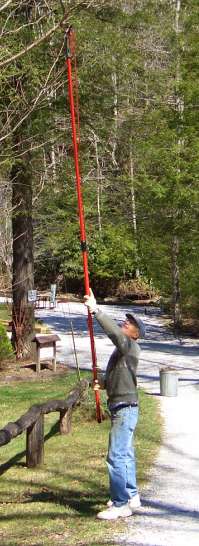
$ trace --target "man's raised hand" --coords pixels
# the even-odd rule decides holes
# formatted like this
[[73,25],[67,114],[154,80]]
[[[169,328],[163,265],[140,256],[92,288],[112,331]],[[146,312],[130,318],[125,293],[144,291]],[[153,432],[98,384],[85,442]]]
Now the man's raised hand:
[[90,287],[89,291],[89,295],[85,295],[84,298],[84,303],[88,309],[89,309],[90,313],[95,313],[97,310],[98,309],[96,300],[94,295]]

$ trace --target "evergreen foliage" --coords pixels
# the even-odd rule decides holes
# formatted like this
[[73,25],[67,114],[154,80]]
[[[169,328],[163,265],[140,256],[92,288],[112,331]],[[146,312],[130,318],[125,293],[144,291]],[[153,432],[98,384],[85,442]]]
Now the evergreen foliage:
[[[120,281],[132,279],[138,274],[152,283],[164,296],[171,299],[174,292],[172,271],[174,240],[178,241],[179,252],[175,258],[179,273],[182,308],[190,307],[198,313],[198,281],[197,270],[199,246],[198,227],[198,152],[199,146],[197,113],[199,68],[197,51],[199,12],[196,0],[179,2],[180,9],[177,15],[177,2],[150,0],[96,2],[63,1],[68,17],[65,26],[72,23],[76,30],[79,97],[81,134],[79,146],[89,253],[89,265],[92,284],[105,293]],[[63,30],[60,26],[53,34],[18,59],[2,68],[0,80],[0,95],[2,118],[0,135],[2,139],[1,163],[4,176],[9,176],[13,163],[28,150],[33,172],[33,186],[35,265],[36,282],[45,285],[62,277],[68,288],[82,284],[82,273],[69,111],[63,40]],[[40,0],[36,3],[17,1],[1,11],[3,47],[0,62],[21,52],[26,46],[39,39],[63,18],[61,3],[52,1],[49,8],[47,3]]]

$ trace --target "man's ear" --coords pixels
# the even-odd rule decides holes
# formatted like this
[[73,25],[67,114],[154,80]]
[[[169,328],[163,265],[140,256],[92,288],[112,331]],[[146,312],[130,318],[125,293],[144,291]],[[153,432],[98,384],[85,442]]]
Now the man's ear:
[[138,328],[136,328],[136,334],[135,332],[136,338],[135,336],[131,336],[134,337],[132,338],[136,340],[139,339],[140,335],[140,332]]

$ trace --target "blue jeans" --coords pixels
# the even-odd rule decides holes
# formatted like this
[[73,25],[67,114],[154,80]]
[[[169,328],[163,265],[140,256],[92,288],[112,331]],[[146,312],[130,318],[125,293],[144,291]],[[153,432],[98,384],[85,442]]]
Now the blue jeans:
[[136,467],[133,440],[134,430],[135,430],[138,418],[138,407],[133,407],[129,406],[115,411],[111,411],[111,429],[109,439],[109,445],[107,459],[107,463],[109,475],[110,487],[110,497],[115,506],[121,506],[127,503],[130,498],[137,494],[136,479]]

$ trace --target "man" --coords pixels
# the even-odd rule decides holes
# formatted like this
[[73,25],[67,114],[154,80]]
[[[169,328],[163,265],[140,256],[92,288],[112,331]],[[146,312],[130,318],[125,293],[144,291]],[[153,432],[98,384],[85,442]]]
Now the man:
[[145,333],[145,327],[141,320],[130,313],[126,314],[126,319],[121,328],[117,324],[117,323],[99,309],[92,291],[90,289],[90,295],[85,297],[85,304],[89,309],[115,346],[115,349],[111,355],[106,371],[105,380],[105,386],[108,398],[108,405],[111,415],[111,427],[107,460],[110,485],[110,500],[108,501],[106,510],[98,513],[97,517],[101,519],[114,520],[120,517],[127,517],[132,515],[141,505],[136,483],[136,469],[133,442],[133,438],[138,418],[138,399],[136,373],[140,350],[136,340],[140,337],[144,337]]

